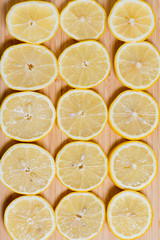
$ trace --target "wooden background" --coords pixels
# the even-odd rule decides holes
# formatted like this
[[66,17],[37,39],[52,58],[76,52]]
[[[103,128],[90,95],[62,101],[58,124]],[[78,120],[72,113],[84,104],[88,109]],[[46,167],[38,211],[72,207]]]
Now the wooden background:
[[[110,54],[112,63],[112,69],[110,75],[104,82],[94,89],[96,91],[102,95],[108,106],[120,92],[126,89],[118,80],[115,75],[113,67],[113,59],[116,51],[122,43],[114,38],[109,31],[108,26],[100,40],[108,50]],[[152,226],[148,232],[139,240],[160,240],[160,173],[158,170],[158,175],[151,185],[146,188],[143,192],[151,202],[154,210],[154,217]],[[13,39],[8,33],[5,23],[5,16],[11,6],[16,3],[22,1],[18,0],[0,0],[0,56],[5,49],[11,45],[18,43],[18,41]],[[58,128],[56,123],[51,133],[42,140],[37,143],[45,148],[55,157],[57,153],[69,140]],[[18,196],[18,194],[13,193],[0,183],[0,240],[11,240],[4,227],[3,218],[4,210],[10,202]],[[92,141],[99,143],[107,155],[111,149],[124,140],[114,133],[107,123],[107,125],[103,132]],[[50,187],[46,191],[42,193],[42,196],[46,198],[54,208],[63,196],[65,196],[70,191],[60,184],[60,183],[55,177]],[[71,39],[59,29],[55,37],[50,41],[45,43],[46,46],[54,52],[57,57],[66,47],[74,43],[75,41]],[[56,106],[58,98],[70,88],[65,83],[59,76],[56,81],[49,87],[41,91],[40,91],[48,96]],[[104,183],[94,191],[105,203],[106,207],[107,207],[109,201],[116,193],[120,191],[117,187],[114,186],[108,176]],[[157,26],[155,32],[149,39],[160,51],[160,0],[146,0],[153,8],[156,14],[157,20]],[[152,135],[144,139],[155,151],[158,157],[160,156],[160,126]],[[0,129],[0,158],[9,147],[15,143],[15,141],[13,141],[4,136]],[[108,228],[106,221],[102,232],[94,240],[117,240],[113,235]],[[148,92],[160,103],[160,85],[159,80],[154,86],[150,88]],[[0,78],[0,102],[9,94],[14,91],[7,88]],[[108,15],[112,7],[116,0],[97,0],[105,9]],[[58,8],[60,12],[69,1],[65,0],[51,0]],[[49,240],[65,240],[56,230]]]

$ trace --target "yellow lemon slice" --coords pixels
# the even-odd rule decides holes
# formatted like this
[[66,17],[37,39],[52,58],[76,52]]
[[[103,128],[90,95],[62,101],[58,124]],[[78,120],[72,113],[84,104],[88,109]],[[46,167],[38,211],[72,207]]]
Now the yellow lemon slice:
[[41,197],[37,196],[23,196],[16,199],[10,203],[5,212],[4,219],[5,226],[11,238],[14,240],[30,239],[35,240],[45,240],[49,238],[55,229],[55,215],[53,210],[51,206],[46,200]]
[[144,1],[140,0],[122,0],[124,1],[118,0],[115,4],[112,9],[108,18],[108,23],[110,30],[112,33],[116,38],[125,42],[138,42],[147,39],[153,32],[155,28],[156,24],[156,18],[154,13],[150,5]]
[[7,27],[10,34],[15,38],[22,41],[29,43],[39,44],[49,40],[50,39],[54,36],[59,26],[59,14],[57,9],[54,4],[48,2],[40,1],[25,1],[27,2],[22,2],[14,5],[9,11],[6,18]]
[[108,52],[103,45],[98,42],[92,40],[90,41],[85,41],[74,44],[63,51],[59,58],[58,62],[59,66],[59,72],[61,76],[67,83],[69,85],[72,87],[79,88],[90,88],[95,86],[99,84],[104,81],[107,77],[110,71],[111,67],[110,58]]
[[106,26],[106,14],[104,8],[101,7],[96,1],[88,0],[80,0],[76,1],[73,1],[69,2],[67,6],[62,10],[60,17],[60,24],[62,28],[63,31],[71,37],[77,40],[93,39],[97,39],[104,33]]
[[141,139],[149,135],[155,130],[158,125],[159,121],[159,114],[160,116],[158,103],[154,100],[152,96],[147,93],[141,91],[137,91],[127,90],[129,91],[125,91],[118,95],[118,96],[113,102],[110,107],[109,112],[109,122],[114,131],[124,138],[136,140]]
[[108,206],[107,213],[107,219],[109,227],[114,235],[119,238],[122,239],[126,240],[137,239],[146,233],[150,227],[152,223],[153,213],[151,204],[145,196],[137,192],[131,191],[123,191],[113,197],[110,202]]
[[128,87],[133,89],[140,90],[146,89],[150,87],[159,79],[160,75],[160,57],[159,53],[155,47],[151,44],[148,42],[141,42],[139,43],[126,43],[120,47],[116,54],[114,64],[117,77],[124,85]]
[[1,124],[1,128],[3,132],[7,137],[20,141],[28,142],[31,141],[36,141],[42,138],[48,134],[51,130],[53,126],[56,114],[55,109],[50,99],[44,95],[39,93],[31,92],[22,92],[20,93],[15,93],[8,96],[3,102],[1,108],[1,114],[0,118]]
[[20,44],[13,46],[9,47],[2,55],[0,69],[2,78],[8,87],[17,90],[37,90],[46,87],[52,83],[56,78],[58,74],[58,67],[57,60],[54,54],[45,47],[43,46],[27,44]]
[[88,140],[96,136],[102,132],[107,122],[108,113],[106,105],[102,97],[98,94],[91,90],[70,90],[62,96],[59,100],[57,110],[57,120],[59,128],[69,137],[73,139],[80,140]]
[[90,193],[71,193],[63,198],[58,205],[55,212],[56,214],[56,219],[58,231],[66,238],[72,240],[88,240],[94,238],[102,230],[105,218],[105,207],[103,202],[97,197],[94,194]]
[[158,163],[156,155],[152,148],[150,147],[146,144],[142,142],[134,141],[131,141],[120,144],[117,147],[113,149],[109,157],[109,172],[111,179],[114,183],[114,184],[120,188],[125,189],[140,190],[144,188],[150,184],[154,179],[156,175],[158,167]]
[[0,178],[3,184],[10,189],[15,192],[22,194],[37,194],[47,189],[51,183],[55,175],[55,166],[53,157],[44,149],[34,144],[16,144],[8,149],[1,159],[0,164]]
[[89,191],[97,187],[102,184],[107,175],[108,171],[108,161],[106,156],[102,150],[99,145],[91,142],[73,142],[66,145],[61,149],[56,158],[56,170],[57,176],[63,185],[64,185],[70,189],[76,191]]

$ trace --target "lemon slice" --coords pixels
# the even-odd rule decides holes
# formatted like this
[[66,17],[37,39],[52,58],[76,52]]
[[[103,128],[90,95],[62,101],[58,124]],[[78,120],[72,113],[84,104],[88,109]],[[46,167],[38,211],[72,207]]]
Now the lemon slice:
[[31,141],[35,141],[39,140],[48,134],[51,130],[53,126],[55,118],[56,112],[55,114],[55,109],[50,99],[44,95],[38,93],[32,92],[22,92],[20,93],[15,93],[8,96],[3,102],[1,108],[1,114],[0,118],[1,122],[1,128],[3,132],[7,137],[20,141],[28,142]]
[[104,33],[106,26],[106,14],[104,8],[101,7],[96,1],[88,0],[80,0],[76,1],[73,1],[69,2],[67,6],[62,10],[60,17],[60,24],[62,28],[63,31],[71,37],[77,40],[93,39],[97,39]]
[[156,175],[158,167],[158,163],[156,155],[152,148],[148,146],[148,145],[142,142],[134,141],[131,141],[120,144],[117,147],[113,149],[109,157],[109,171],[111,179],[114,183],[114,184],[120,188],[125,189],[140,190],[144,188],[150,184],[154,179]]
[[51,206],[46,200],[41,197],[37,196],[23,196],[16,199],[10,203],[5,212],[4,219],[5,226],[11,238],[14,240],[30,239],[35,240],[44,240],[48,239],[55,229],[55,215],[53,210]]
[[159,53],[155,47],[151,44],[148,42],[142,42],[140,43],[126,43],[120,47],[116,54],[114,64],[117,77],[124,85],[128,87],[133,89],[140,90],[146,89],[150,87],[159,79],[160,75],[160,57]]
[[14,46],[9,47],[3,54],[1,61],[0,69],[2,78],[8,87],[17,90],[37,90],[46,87],[52,83],[56,78],[58,74],[58,67],[57,60],[54,54],[45,47],[36,45],[26,44],[19,44]]
[[160,116],[158,103],[147,93],[140,91],[135,91],[129,90],[121,93],[113,102],[110,107],[109,112],[109,121],[110,125],[116,133],[125,138],[134,140],[141,139],[149,135],[155,130],[158,125],[159,121],[159,114]]
[[105,207],[103,202],[97,197],[94,194],[90,193],[71,193],[63,198],[58,205],[55,212],[56,214],[56,219],[58,231],[66,238],[72,240],[87,240],[91,239],[97,235],[99,234],[103,227],[105,218]]
[[136,239],[140,237],[146,233],[150,227],[152,223],[153,213],[151,204],[145,196],[137,192],[131,191],[123,191],[113,197],[110,202],[108,206],[107,213],[107,219],[109,227],[114,235],[119,238],[122,239],[127,240]]
[[156,18],[154,13],[150,5],[147,3],[141,0],[122,0],[124,1],[119,0],[114,5],[108,18],[108,23],[110,30],[112,33],[116,38],[125,42],[137,42],[147,39],[153,32],[155,28],[156,24]]
[[70,189],[76,191],[89,191],[97,187],[102,184],[107,175],[108,171],[108,162],[107,158],[102,150],[99,145],[91,142],[72,142],[63,147],[58,154],[56,158],[56,166],[57,176],[61,183]]
[[63,51],[59,58],[58,62],[59,66],[59,72],[61,76],[71,87],[80,88],[90,88],[95,86],[99,84],[104,81],[107,77],[110,71],[111,66],[110,59],[108,52],[103,45],[98,42],[92,40],[90,41],[85,41],[74,44]]
[[0,166],[0,174],[2,183],[7,187],[13,191],[22,194],[37,194],[47,189],[51,183],[55,175],[55,166],[53,157],[44,149],[36,145],[32,144],[16,144],[8,149],[1,159]]
[[29,43],[39,44],[49,40],[54,36],[59,26],[59,14],[57,9],[54,4],[48,2],[40,1],[27,1],[25,2],[19,3],[14,5],[9,11],[6,18],[7,27],[10,34],[15,38],[22,41]]
[[70,90],[62,96],[59,100],[57,110],[57,120],[59,128],[69,137],[73,139],[80,140],[88,140],[96,136],[102,132],[107,122],[108,111],[105,103],[102,97],[98,94],[91,90]]

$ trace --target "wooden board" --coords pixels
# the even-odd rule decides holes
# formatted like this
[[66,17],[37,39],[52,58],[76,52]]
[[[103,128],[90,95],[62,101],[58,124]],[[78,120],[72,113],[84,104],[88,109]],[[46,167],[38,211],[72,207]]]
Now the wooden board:
[[[112,69],[110,75],[104,82],[94,89],[96,91],[102,95],[108,106],[120,92],[126,89],[116,78],[113,67],[113,59],[116,51],[122,43],[114,38],[109,31],[108,27],[100,40],[109,51],[112,62]],[[154,217],[152,226],[144,237],[138,239],[143,240],[160,240],[160,171],[152,184],[146,188],[143,192],[149,199],[152,204],[154,212]],[[18,43],[18,41],[13,39],[8,33],[5,23],[5,16],[11,6],[16,3],[22,1],[18,0],[0,0],[0,56],[5,49],[11,45]],[[58,128],[56,123],[51,133],[42,140],[37,143],[45,148],[55,157],[57,153],[69,140]],[[3,218],[4,210],[10,202],[19,195],[10,191],[0,183],[0,240],[11,240],[4,227]],[[103,132],[92,141],[99,143],[107,155],[113,147],[124,140],[114,133],[107,123],[107,125]],[[47,199],[54,208],[63,196],[65,196],[69,191],[55,178],[48,190],[40,194]],[[57,58],[63,49],[75,42],[59,29],[55,37],[44,44],[55,53]],[[58,77],[56,81],[49,87],[40,91],[48,96],[56,107],[57,101],[62,94],[66,92],[69,88],[63,80]],[[121,190],[114,186],[108,176],[104,183],[94,191],[104,202],[106,207],[111,197]],[[157,20],[157,26],[155,32],[149,39],[160,51],[160,0],[146,0],[153,8],[156,14]],[[159,158],[160,154],[160,127],[153,134],[143,141],[151,145]],[[4,136],[0,129],[0,158],[8,148],[16,142],[13,141]],[[117,240],[109,230],[106,221],[103,230],[95,239],[98,240]],[[148,92],[160,103],[160,82],[158,81]],[[0,104],[4,97],[14,91],[7,88],[0,78]],[[105,9],[108,15],[112,7],[116,0],[97,0]],[[58,8],[60,12],[69,1],[65,0],[51,0]],[[65,240],[56,230],[49,240]]]

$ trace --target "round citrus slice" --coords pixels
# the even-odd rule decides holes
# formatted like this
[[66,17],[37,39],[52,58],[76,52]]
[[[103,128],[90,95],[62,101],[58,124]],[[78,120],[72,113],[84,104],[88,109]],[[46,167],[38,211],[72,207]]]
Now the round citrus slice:
[[46,200],[41,197],[37,196],[22,196],[12,201],[6,209],[4,217],[4,221],[6,229],[13,240],[31,239],[38,240],[44,240],[48,239],[55,229],[56,225],[55,224],[55,215],[53,210],[51,206]]
[[23,44],[19,44],[14,46],[9,47],[2,55],[0,69],[2,78],[7,86],[12,89],[19,90],[37,90],[46,87],[52,83],[56,78],[58,74],[58,69],[57,60],[54,54],[45,47],[40,45]]
[[0,166],[0,178],[3,184],[10,189],[15,192],[22,194],[26,194],[30,195],[33,194],[37,194],[47,189],[51,183],[55,175],[55,166],[53,157],[44,149],[34,144],[16,144],[8,149],[1,159]]
[[108,52],[102,44],[98,42],[92,40],[90,41],[85,41],[74,44],[63,51],[59,58],[58,62],[59,66],[59,71],[61,76],[71,87],[80,88],[90,88],[95,86],[99,84],[104,81],[107,77],[110,71],[111,66],[110,62],[110,58]]
[[88,140],[96,136],[102,132],[107,122],[108,113],[106,105],[102,97],[98,94],[91,90],[70,90],[62,96],[59,100],[57,110],[57,120],[59,128],[69,137],[73,139],[80,140]]
[[8,96],[3,102],[1,108],[1,114],[0,118],[1,124],[1,128],[3,132],[7,137],[20,141],[28,142],[31,141],[35,141],[39,140],[48,134],[51,130],[54,124],[56,114],[55,109],[50,99],[44,95],[39,93],[31,92],[22,92],[20,93],[15,93]]
[[154,13],[150,5],[144,1],[140,0],[122,0],[124,1],[119,0],[114,5],[108,18],[108,23],[110,30],[115,37],[120,40],[126,42],[137,42],[142,41],[148,38],[153,32],[155,28],[156,24],[156,18]]
[[150,227],[152,223],[153,214],[152,207],[149,201],[145,196],[140,193],[132,191],[123,191],[113,197],[110,202],[108,206],[107,213],[107,219],[109,227],[114,235],[119,238],[121,239],[128,240],[137,239],[146,233]]
[[149,135],[155,130],[158,125],[159,121],[159,114],[160,116],[158,103],[154,100],[152,96],[147,93],[141,91],[137,91],[127,90],[118,95],[118,96],[113,102],[110,107],[109,112],[109,121],[110,125],[116,133],[117,133],[121,136],[128,139],[135,140],[141,139]]
[[107,175],[108,171],[108,161],[106,156],[102,150],[99,145],[91,142],[73,142],[66,145],[61,149],[56,158],[56,166],[57,176],[61,183],[70,189],[76,191],[89,191],[99,186],[103,182]]
[[117,52],[115,57],[115,61],[114,64],[117,77],[124,85],[128,87],[133,89],[140,90],[146,89],[150,87],[159,79],[160,75],[160,56],[158,51],[153,45],[148,42],[142,42],[138,43],[126,43],[121,46]]
[[94,194],[90,193],[71,193],[64,197],[60,202],[57,207],[55,212],[56,214],[56,219],[58,231],[66,238],[72,240],[88,240],[94,238],[95,236],[99,234],[103,227],[105,219],[105,207],[103,202],[97,197]]
[[54,36],[59,26],[59,14],[57,9],[54,4],[48,2],[40,1],[25,1],[27,2],[22,2],[14,5],[9,11],[6,18],[7,27],[10,34],[15,38],[21,41],[23,41],[29,43],[39,44],[49,40],[50,39]]
[[120,188],[125,189],[140,190],[144,188],[150,184],[154,179],[156,175],[158,167],[158,163],[156,155],[152,148],[150,147],[146,144],[142,142],[136,141],[131,141],[120,144],[117,147],[113,149],[109,157],[109,172],[111,179],[114,183],[114,184]]
[[69,2],[67,6],[62,10],[60,17],[60,24],[62,28],[63,31],[71,37],[77,40],[93,39],[97,39],[104,33],[106,26],[106,14],[104,8],[95,1],[89,0],[79,0],[77,1],[73,1]]

